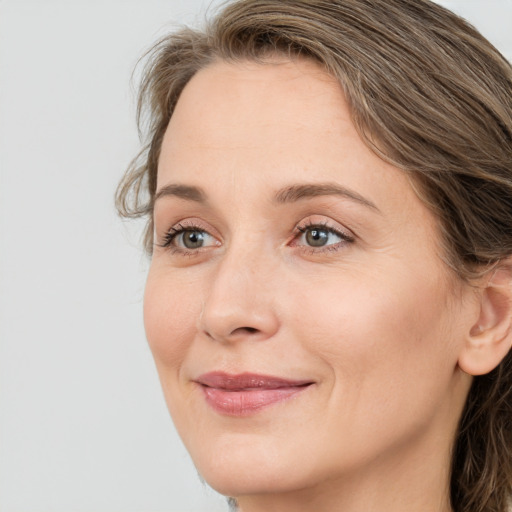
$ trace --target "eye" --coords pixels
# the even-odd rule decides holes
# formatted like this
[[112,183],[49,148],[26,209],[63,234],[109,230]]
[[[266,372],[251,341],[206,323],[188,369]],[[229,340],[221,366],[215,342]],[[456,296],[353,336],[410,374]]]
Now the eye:
[[315,225],[296,226],[299,233],[293,244],[295,246],[302,246],[316,249],[320,249],[324,248],[329,249],[335,249],[347,243],[354,242],[354,237],[328,225],[321,225],[313,224]]
[[206,247],[219,245],[219,243],[213,236],[203,229],[195,226],[184,226],[180,224],[173,227],[165,234],[162,247],[173,248],[174,250],[188,253]]
[[330,243],[335,243],[338,241],[339,237],[334,234],[326,229],[322,228],[308,228],[304,234],[304,238],[307,244],[313,247],[321,247]]
[[177,235],[174,239],[177,244],[182,246],[188,249],[197,249],[203,246],[208,240],[209,235],[205,231],[191,230],[185,230]]

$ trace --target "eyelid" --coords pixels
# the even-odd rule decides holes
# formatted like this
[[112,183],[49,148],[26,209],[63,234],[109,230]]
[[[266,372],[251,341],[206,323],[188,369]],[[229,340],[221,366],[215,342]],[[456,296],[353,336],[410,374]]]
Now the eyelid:
[[169,227],[165,231],[166,234],[172,231],[189,230],[193,230],[204,231],[218,239],[219,235],[215,229],[208,223],[199,218],[195,217],[187,217],[176,221]]

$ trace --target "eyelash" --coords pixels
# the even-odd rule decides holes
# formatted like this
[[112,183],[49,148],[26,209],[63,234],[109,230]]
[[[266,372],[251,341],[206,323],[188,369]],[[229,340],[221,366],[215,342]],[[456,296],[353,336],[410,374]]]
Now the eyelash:
[[[336,251],[355,241],[355,237],[331,226],[326,222],[314,222],[308,221],[303,224],[298,224],[295,228],[292,242],[292,246],[307,251],[311,254],[316,254],[328,251]],[[180,223],[170,228],[164,235],[162,243],[157,245],[168,250],[173,254],[178,254],[188,256],[193,256],[207,248],[203,247],[195,249],[187,249],[174,245],[175,239],[180,235],[186,232],[199,232],[206,233],[210,236],[214,236],[201,226],[197,225],[184,225]],[[307,245],[296,245],[294,242],[309,231],[309,230],[317,229],[337,236],[342,240],[338,243],[326,245],[325,247],[315,247]]]

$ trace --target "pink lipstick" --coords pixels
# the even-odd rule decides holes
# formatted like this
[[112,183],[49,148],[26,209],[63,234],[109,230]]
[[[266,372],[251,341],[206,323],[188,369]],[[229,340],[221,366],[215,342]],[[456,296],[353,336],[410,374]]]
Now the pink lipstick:
[[314,382],[306,380],[291,380],[270,376],[248,373],[232,375],[221,372],[210,372],[199,377],[196,381],[201,387],[207,402],[214,410],[222,414],[232,416],[244,416],[249,415],[275,403],[283,401],[307,389]]

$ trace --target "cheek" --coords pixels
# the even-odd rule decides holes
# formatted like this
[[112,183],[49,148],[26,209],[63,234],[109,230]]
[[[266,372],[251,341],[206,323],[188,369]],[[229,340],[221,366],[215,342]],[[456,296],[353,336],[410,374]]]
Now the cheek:
[[191,300],[191,293],[184,293],[182,288],[172,280],[165,276],[150,270],[147,281],[144,297],[144,325],[148,342],[159,371],[163,367],[167,369],[178,368],[183,360],[195,333],[197,320],[199,313],[197,301]]
[[302,316],[296,313],[292,323],[301,327],[301,332],[297,334],[308,351],[320,357],[334,375],[335,386],[342,387],[346,396],[359,397],[363,391],[368,391],[369,396],[377,397],[394,389],[405,397],[410,393],[427,393],[427,389],[418,389],[429,385],[436,386],[448,383],[456,365],[457,357],[456,345],[453,341],[456,335],[449,326],[450,313],[446,304],[447,290],[443,284],[418,279],[410,281],[386,278],[380,281],[375,275],[346,277],[343,283],[321,283],[317,292],[310,292],[297,297],[297,311],[308,313]]

